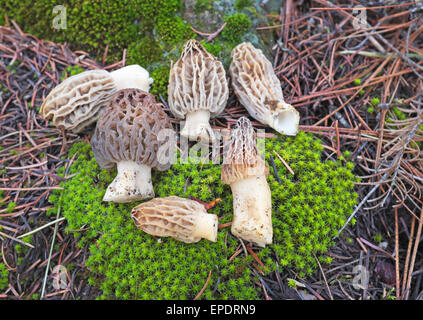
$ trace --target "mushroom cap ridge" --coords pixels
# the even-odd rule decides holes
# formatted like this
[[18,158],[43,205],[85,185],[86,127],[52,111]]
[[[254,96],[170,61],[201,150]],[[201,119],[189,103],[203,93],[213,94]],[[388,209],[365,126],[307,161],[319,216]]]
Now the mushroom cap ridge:
[[261,175],[263,174],[268,175],[268,168],[265,162],[259,154],[256,142],[254,129],[247,117],[241,117],[238,121],[237,125],[231,132],[231,136],[226,151],[225,151],[221,174],[221,180],[223,184],[230,184],[248,177]]
[[191,39],[185,45],[181,56],[176,63],[171,66],[168,89],[169,105],[171,112],[177,117],[183,119],[187,113],[202,110],[210,111],[210,116],[213,118],[222,112],[226,105],[229,93],[225,70],[221,62],[204,48],[197,40]]
[[154,95],[138,89],[131,88],[120,90],[113,96],[109,105],[101,113],[93,136],[91,140],[91,144],[95,158],[101,167],[107,169],[113,168],[119,161],[133,161],[139,164],[143,164],[159,170],[166,170],[170,167],[171,163],[161,164],[157,158],[157,152],[162,142],[158,141],[157,136],[161,129],[173,129],[168,116],[163,110],[163,105],[155,100]]
[[51,90],[41,106],[40,113],[47,120],[52,119],[53,123],[58,127],[78,133],[86,127],[98,119],[100,110],[106,106],[113,95],[117,90],[116,85],[108,72],[104,70],[89,70],[68,78]]

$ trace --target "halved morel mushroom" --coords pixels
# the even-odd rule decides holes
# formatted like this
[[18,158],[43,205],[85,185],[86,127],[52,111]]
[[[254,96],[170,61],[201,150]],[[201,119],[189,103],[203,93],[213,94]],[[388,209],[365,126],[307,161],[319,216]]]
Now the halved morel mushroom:
[[204,206],[197,201],[175,196],[171,196],[163,198],[156,198],[140,204],[133,209],[131,216],[138,228],[151,235],[161,237],[171,237],[177,240],[189,243],[198,242],[202,237],[216,243],[217,237],[218,220],[216,215],[212,214],[208,214]]
[[237,125],[231,132],[230,140],[224,151],[224,161],[222,165],[221,178],[223,184],[229,184],[231,188],[233,196],[233,220],[231,228],[232,234],[245,240],[254,242],[261,246],[272,243],[273,230],[272,225],[272,218],[271,193],[266,178],[268,174],[268,169],[263,158],[259,155],[257,145],[255,139],[255,132],[249,120],[245,117],[241,117],[238,121]]
[[299,112],[292,106],[284,101],[283,95],[280,82],[275,73],[271,63],[265,56],[260,49],[255,48],[251,43],[241,43],[233,49],[231,54],[232,60],[229,71],[231,76],[234,91],[240,101],[244,106],[252,117],[260,122],[269,126],[281,134],[290,135],[296,135],[298,131],[299,121]]
[[126,202],[136,201],[155,197],[151,178],[151,169],[166,170],[171,166],[170,162],[159,161],[157,154],[162,143],[157,139],[161,130],[168,129],[172,130],[172,126],[167,115],[163,110],[163,105],[157,102],[152,94],[138,89],[124,89],[118,91],[113,97],[109,106],[102,111],[93,136],[91,140],[91,144],[94,155],[100,167],[107,169],[117,166],[117,176],[108,187],[104,196],[103,201]]
[[181,135],[195,141],[199,138],[203,141],[213,140],[214,136],[209,123],[210,118],[216,117],[222,112],[226,104],[228,97],[228,88],[226,76],[224,68],[221,62],[211,54],[196,40],[189,40],[185,45],[181,56],[176,63],[171,66],[168,89],[169,105],[171,112],[178,118],[187,120],[184,127],[181,131]]
[[108,105],[112,96],[117,90],[127,88],[137,88],[148,92],[152,80],[146,70],[138,65],[130,65],[109,73],[104,70],[92,70],[86,71],[68,78],[52,90],[45,99],[40,109],[41,115],[48,120],[52,119],[54,125],[76,133],[81,132],[84,128],[97,121],[101,109]]

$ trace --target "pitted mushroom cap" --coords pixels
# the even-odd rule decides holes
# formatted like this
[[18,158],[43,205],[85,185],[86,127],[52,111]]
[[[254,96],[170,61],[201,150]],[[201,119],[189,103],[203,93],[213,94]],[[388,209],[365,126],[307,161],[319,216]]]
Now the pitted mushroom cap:
[[52,118],[53,123],[58,127],[75,132],[79,132],[98,119],[100,110],[106,106],[117,89],[116,85],[108,72],[104,70],[89,70],[68,78],[52,90],[47,97],[40,108],[40,112],[43,117],[48,120]]
[[294,135],[298,132],[299,113],[294,107],[284,101],[280,80],[278,79],[270,62],[260,49],[255,48],[251,43],[241,43],[233,49],[231,54],[232,60],[229,70],[231,77],[234,91],[241,103],[255,119],[270,126],[280,133],[290,135]]
[[230,140],[224,155],[224,161],[222,165],[221,180],[223,184],[231,184],[237,181],[253,176],[268,175],[268,169],[264,161],[259,154],[256,142],[254,129],[252,126],[250,121],[245,117],[241,117],[238,121],[237,125],[231,132]]
[[171,237],[177,240],[189,243],[198,242],[201,238],[195,231],[202,227],[197,225],[201,222],[201,217],[211,217],[212,225],[207,225],[213,229],[209,231],[213,236],[208,240],[216,241],[217,233],[217,215],[208,214],[204,206],[198,202],[190,199],[182,198],[175,196],[160,198],[155,198],[149,201],[140,204],[132,210],[131,216],[138,228],[151,235],[162,237]]
[[127,89],[119,90],[112,98],[109,106],[102,111],[92,138],[91,144],[95,158],[101,167],[106,169],[113,168],[115,164],[121,161],[131,161],[161,170],[167,170],[171,164],[160,164],[156,155],[160,145],[157,136],[162,129],[173,129],[167,114],[163,110],[163,105],[157,102],[152,94],[146,92],[139,89],[132,89]]
[[169,105],[171,111],[177,117],[183,119],[187,113],[203,110],[209,111],[212,118],[216,116],[222,112],[227,102],[229,91],[224,68],[221,62],[211,54],[196,40],[191,39],[185,45],[181,57],[171,66],[168,89]]

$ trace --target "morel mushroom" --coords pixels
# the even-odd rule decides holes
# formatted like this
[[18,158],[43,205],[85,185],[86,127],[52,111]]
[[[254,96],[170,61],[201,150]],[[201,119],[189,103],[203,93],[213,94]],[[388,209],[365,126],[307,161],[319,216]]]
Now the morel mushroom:
[[225,71],[221,62],[219,61],[211,54],[196,40],[189,40],[185,45],[181,56],[176,63],[171,66],[168,89],[169,103],[170,110],[177,118],[186,119],[186,123],[181,131],[181,135],[195,141],[199,138],[203,141],[213,140],[214,136],[211,128],[209,122],[210,117],[215,117],[222,112],[226,104],[228,97],[228,88]]
[[137,88],[148,92],[152,80],[146,70],[138,65],[130,65],[117,70],[110,73],[104,70],[92,70],[86,71],[68,78],[52,90],[46,98],[40,109],[41,115],[47,120],[51,119],[56,126],[76,133],[80,132],[89,125],[97,121],[101,109],[108,105],[113,94],[118,90],[126,88]]
[[106,106],[117,89],[116,85],[109,73],[104,70],[89,70],[68,78],[51,91],[41,106],[40,111],[41,115],[47,120],[52,119],[54,123],[57,127],[72,131],[76,133],[82,131],[84,128],[93,123],[98,119],[99,111]]
[[93,136],[91,140],[91,144],[94,155],[101,168],[110,169],[117,165],[117,176],[108,187],[104,196],[103,201],[126,202],[136,201],[155,197],[151,178],[151,169],[166,170],[170,167],[171,163],[161,163],[157,157],[157,153],[161,143],[157,137],[161,129],[173,129],[170,121],[161,104],[157,103],[153,95],[138,89],[124,89],[117,92],[113,97],[109,106],[102,111]]
[[197,201],[175,196],[170,196],[163,198],[156,198],[140,204],[133,209],[131,215],[138,228],[149,234],[160,237],[173,237],[174,239],[188,243],[198,242],[202,237],[216,243],[217,238],[218,219],[216,215],[212,214],[208,214],[204,206]]
[[270,189],[266,179],[269,172],[264,160],[260,157],[256,143],[254,130],[249,120],[242,116],[238,121],[236,128],[232,130],[230,140],[225,151],[221,174],[221,179],[223,184],[229,184],[231,188],[233,196],[233,220],[231,228],[232,234],[245,240],[254,242],[261,246],[272,243],[273,232],[271,215],[272,213]]
[[289,104],[285,103],[280,82],[276,75],[270,62],[265,56],[260,49],[256,49],[251,43],[241,43],[233,49],[231,54],[232,60],[229,71],[231,76],[233,88],[241,104],[243,104],[251,116],[262,123],[271,127],[281,134],[290,135],[296,135],[298,131],[299,121],[299,112]]

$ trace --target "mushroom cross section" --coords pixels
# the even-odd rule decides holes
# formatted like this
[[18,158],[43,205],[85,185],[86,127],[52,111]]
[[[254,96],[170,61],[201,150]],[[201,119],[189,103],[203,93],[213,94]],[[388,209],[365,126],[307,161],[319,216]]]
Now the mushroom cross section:
[[233,196],[233,220],[231,229],[232,234],[245,240],[253,242],[261,246],[272,243],[273,231],[271,214],[272,216],[271,195],[269,186],[266,179],[268,174],[268,169],[264,161],[259,154],[255,138],[255,132],[249,120],[245,117],[241,117],[238,121],[237,125],[231,132],[230,139],[224,151],[224,160],[222,165],[221,178],[222,183],[230,185]]
[[176,63],[171,66],[168,89],[169,102],[169,107],[172,113],[178,118],[186,120],[185,124],[181,131],[181,135],[192,140],[210,141],[215,139],[209,123],[210,118],[214,118],[222,112],[226,104],[228,97],[228,88],[225,70],[221,62],[211,54],[196,40],[189,40],[185,45],[181,56]]
[[132,210],[131,216],[138,228],[149,234],[160,237],[171,237],[177,240],[187,243],[192,243],[197,242],[203,238],[216,242],[217,238],[218,220],[216,215],[212,214],[208,214],[204,206],[198,202],[194,200],[172,196],[162,198],[156,198],[140,204]]
[[231,54],[232,60],[229,71],[231,76],[234,91],[240,101],[244,106],[252,117],[260,122],[269,126],[281,134],[290,135],[296,135],[298,131],[299,121],[299,112],[292,106],[284,101],[283,95],[280,82],[275,73],[271,63],[265,56],[260,49],[255,48],[251,43],[241,43],[233,49]]
[[117,176],[108,187],[104,196],[103,201],[126,202],[136,201],[155,197],[151,178],[151,169],[166,170],[171,166],[170,161],[159,161],[157,154],[162,143],[158,139],[159,131],[166,129],[173,129],[170,120],[163,110],[163,105],[157,102],[152,94],[138,89],[124,89],[118,91],[113,97],[109,106],[102,111],[93,136],[91,140],[91,144],[94,155],[100,167],[107,169],[117,166]]

